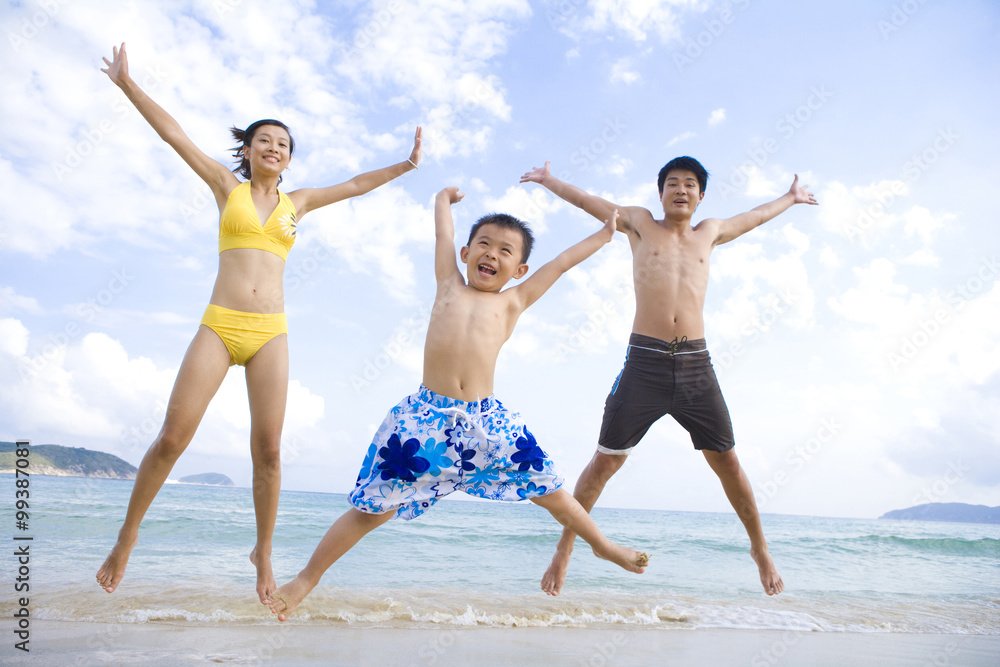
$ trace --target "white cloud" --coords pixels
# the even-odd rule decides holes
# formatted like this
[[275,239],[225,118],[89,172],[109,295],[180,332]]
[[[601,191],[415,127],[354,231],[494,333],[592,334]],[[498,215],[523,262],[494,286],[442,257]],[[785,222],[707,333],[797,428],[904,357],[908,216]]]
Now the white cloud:
[[[363,197],[336,204],[311,213],[302,224],[309,225],[310,232],[304,253],[315,244],[324,244],[335,251],[346,263],[349,270],[374,276],[394,298],[405,301],[413,298],[417,275],[424,275],[432,269],[425,267],[416,267],[413,261],[414,251],[432,249],[434,241],[434,224],[433,211],[415,202],[408,193],[395,185],[388,184]],[[329,257],[329,253],[319,252],[318,257]],[[453,208],[466,206],[462,202]]]
[[631,65],[628,59],[621,59],[612,65],[610,81],[613,83],[620,83],[631,84],[640,80],[640,75]]
[[714,126],[719,124],[723,122],[726,118],[726,110],[723,108],[719,108],[712,111],[708,120],[709,126]]
[[669,140],[667,144],[668,147],[672,146],[680,142],[697,136],[694,132],[688,131],[674,137]]
[[17,357],[23,356],[26,353],[29,333],[27,328],[18,320],[13,318],[0,319],[0,353],[5,353]]
[[571,12],[561,26],[562,30],[575,37],[588,33],[604,33],[610,28],[625,35],[636,42],[645,42],[651,35],[663,43],[681,37],[679,14],[682,10],[704,11],[707,7],[707,3],[691,0],[667,0],[663,2],[650,2],[646,0],[595,0],[588,3],[589,13]]

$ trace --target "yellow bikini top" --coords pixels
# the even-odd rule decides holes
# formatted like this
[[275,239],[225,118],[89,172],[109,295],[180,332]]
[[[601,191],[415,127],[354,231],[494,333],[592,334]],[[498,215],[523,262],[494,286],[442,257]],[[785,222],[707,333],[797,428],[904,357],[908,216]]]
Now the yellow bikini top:
[[219,252],[237,248],[247,248],[264,250],[277,255],[287,261],[288,253],[295,241],[296,227],[295,207],[287,195],[279,191],[279,203],[266,222],[261,224],[251,195],[250,182],[243,182],[232,190],[220,218],[219,245]]

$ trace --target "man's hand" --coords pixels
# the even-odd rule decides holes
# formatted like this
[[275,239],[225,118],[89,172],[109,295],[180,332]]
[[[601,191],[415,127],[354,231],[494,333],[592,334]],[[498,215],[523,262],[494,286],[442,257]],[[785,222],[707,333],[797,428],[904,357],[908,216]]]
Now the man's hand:
[[549,164],[550,166],[550,161],[546,161],[544,167],[540,168],[533,168],[533,170],[526,173],[520,178],[520,183],[530,182],[534,182],[539,184],[543,184],[543,180],[550,175]]

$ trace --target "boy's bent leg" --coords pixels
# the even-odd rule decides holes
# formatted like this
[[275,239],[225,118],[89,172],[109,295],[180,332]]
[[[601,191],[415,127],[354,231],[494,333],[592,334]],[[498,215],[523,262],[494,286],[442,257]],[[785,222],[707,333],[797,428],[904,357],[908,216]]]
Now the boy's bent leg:
[[[609,455],[598,451],[583,471],[576,484],[573,496],[586,512],[590,512],[610,478],[624,465],[627,455]],[[575,541],[576,533],[567,527],[563,531],[551,562],[542,578],[541,587],[548,595],[558,596],[564,584]]]
[[137,542],[139,525],[176,461],[189,444],[209,404],[225,377],[230,364],[229,352],[217,334],[205,326],[201,326],[185,354],[169,399],[162,428],[140,463],[124,520],[115,545],[96,575],[99,585],[109,593],[114,592],[124,575],[132,549]]
[[583,538],[592,548],[596,556],[613,562],[630,572],[643,573],[650,556],[614,543],[603,535],[587,511],[576,499],[563,489],[559,489],[548,495],[530,498],[533,502],[546,509],[567,529]]
[[318,583],[327,569],[371,531],[390,520],[396,513],[370,514],[351,508],[334,523],[321,540],[305,568],[300,572],[296,578],[278,588],[270,597],[269,605],[272,612],[278,615],[279,621],[285,621],[304,598]]
[[707,462],[719,478],[727,497],[747,531],[751,544],[751,556],[758,567],[761,582],[766,593],[771,596],[782,592],[784,585],[770,556],[750,483],[738,460],[736,453],[732,449],[725,452],[717,452],[709,450],[702,450]]
[[288,375],[288,352],[287,335],[281,334],[266,342],[246,363],[246,380],[251,419],[251,436],[250,440],[253,475],[252,489],[257,530],[256,543],[249,557],[257,571],[256,591],[262,604],[268,604],[268,598],[277,588],[271,564],[272,540],[279,502],[281,479],[280,456],[281,436],[287,401]]

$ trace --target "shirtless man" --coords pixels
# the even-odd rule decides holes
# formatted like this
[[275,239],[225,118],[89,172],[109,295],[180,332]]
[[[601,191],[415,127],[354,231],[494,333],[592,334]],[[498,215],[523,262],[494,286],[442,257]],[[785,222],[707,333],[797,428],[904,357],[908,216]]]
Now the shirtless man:
[[[608,396],[597,451],[577,482],[573,496],[590,512],[608,480],[620,469],[629,453],[656,420],[669,412],[690,434],[695,448],[702,452],[751,538],[750,555],[758,566],[761,583],[768,596],[780,593],[785,587],[768,551],[751,486],[736,456],[731,421],[705,346],[703,312],[709,273],[709,257],[714,247],[737,238],[799,203],[818,203],[795,176],[789,192],[774,201],[728,219],[706,219],[692,227],[691,220],[704,195],[708,174],[699,162],[691,157],[678,157],[665,165],[657,178],[664,219],[658,220],[644,207],[620,207],[551,176],[548,163],[525,174],[520,181],[541,184],[556,195],[603,221],[618,210],[617,229],[628,237],[633,256],[636,313],[624,368]],[[576,536],[566,528],[540,586],[547,594],[559,595],[564,583]]]
[[584,538],[598,555],[632,572],[643,573],[649,556],[613,543],[602,534],[585,509],[561,486],[563,481],[516,412],[509,411],[493,395],[495,367],[500,348],[508,340],[521,313],[536,301],[562,274],[594,253],[614,236],[616,213],[610,210],[604,228],[560,254],[519,285],[501,292],[508,281],[525,276],[533,237],[522,221],[505,214],[488,215],[476,222],[459,256],[466,266],[465,277],[456,262],[451,206],[463,197],[454,186],[440,191],[435,202],[436,243],[435,252],[436,296],[425,342],[423,381],[419,390],[392,408],[374,437],[349,500],[353,506],[332,525],[299,575],[272,594],[270,608],[283,622],[317,584],[327,569],[369,532],[396,516],[408,521],[422,514],[440,498],[459,490],[479,497],[510,501],[529,499],[548,510],[563,526]]

